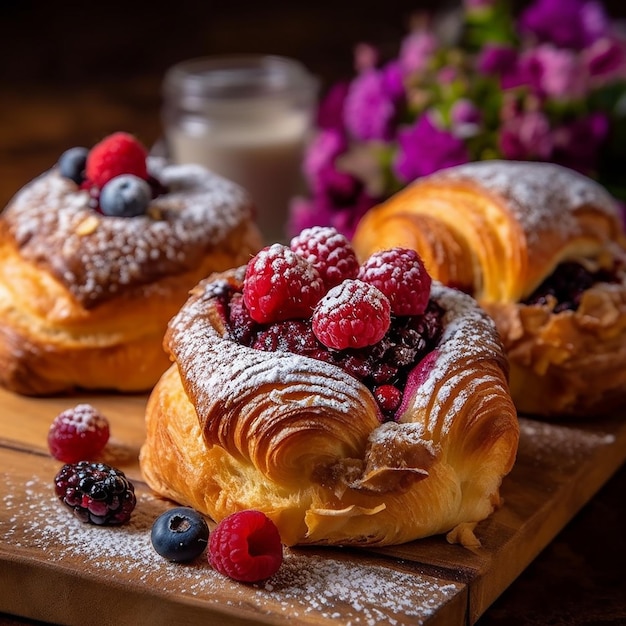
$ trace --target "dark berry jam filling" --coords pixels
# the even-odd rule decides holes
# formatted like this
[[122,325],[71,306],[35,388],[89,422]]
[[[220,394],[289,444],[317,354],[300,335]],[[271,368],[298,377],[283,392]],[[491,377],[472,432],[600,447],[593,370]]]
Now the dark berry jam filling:
[[208,295],[216,300],[216,306],[226,321],[233,341],[251,348],[271,352],[289,352],[317,359],[338,366],[369,388],[378,402],[384,420],[389,420],[393,418],[406,384],[408,374],[420,361],[438,345],[442,332],[444,310],[431,299],[424,314],[415,316],[392,317],[391,325],[384,338],[374,345],[363,348],[350,348],[343,350],[332,350],[324,346],[314,335],[310,319],[293,319],[267,324],[260,324],[252,320],[244,304],[241,292],[225,282],[218,282],[211,285]]
[[567,310],[576,311],[579,306],[583,293],[595,285],[601,283],[618,283],[617,270],[601,270],[593,272],[576,262],[565,262],[557,266],[555,270],[523,303],[529,305],[549,305],[553,298],[556,302],[553,311],[557,313]]

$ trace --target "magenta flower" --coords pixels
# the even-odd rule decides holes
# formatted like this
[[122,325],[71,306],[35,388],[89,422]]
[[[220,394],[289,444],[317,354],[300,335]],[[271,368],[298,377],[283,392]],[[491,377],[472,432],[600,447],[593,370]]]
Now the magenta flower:
[[354,48],[354,79],[335,84],[319,105],[316,136],[307,149],[302,169],[311,198],[300,198],[292,204],[292,233],[313,225],[333,225],[349,237],[362,214],[412,181],[441,169],[474,160],[495,158],[556,162],[595,178],[621,198],[626,200],[626,185],[619,164],[626,161],[626,86],[626,32],[610,22],[599,0],[529,0],[519,17],[511,11],[510,0],[462,0],[461,21],[424,20],[399,42],[396,58],[389,57],[389,48],[379,49],[365,43]]
[[424,30],[420,30],[410,34],[402,41],[399,54],[399,61],[401,70],[405,75],[409,75],[421,72],[426,69],[427,66],[438,47],[438,40],[434,33]]
[[577,119],[557,129],[554,134],[554,151],[553,158],[555,162],[590,176],[594,175],[597,168],[601,149],[608,136],[610,125],[608,117],[602,113],[596,113]]
[[608,20],[602,6],[593,0],[538,0],[523,12],[520,18],[520,32],[536,36],[540,41],[549,42],[561,47],[579,50],[589,45],[598,38],[606,34],[608,29]]
[[357,76],[351,84],[345,101],[344,112],[344,121],[346,129],[356,140],[389,140],[392,136],[392,128],[396,113],[396,94],[389,89],[397,87],[385,71],[372,69]]
[[604,37],[596,41],[589,47],[582,51],[582,61],[588,74],[592,81],[607,81],[619,78],[626,79],[626,48],[624,43],[609,37]]
[[343,116],[344,103],[349,89],[349,81],[342,81],[333,85],[319,104],[317,114],[317,125],[322,129],[336,129],[340,130],[344,129]]
[[308,184],[316,191],[322,184],[320,178],[327,169],[334,167],[334,160],[347,149],[347,142],[344,135],[340,132],[334,129],[326,129],[318,132],[312,141],[305,155],[303,163],[303,173]]
[[403,129],[398,132],[398,153],[393,165],[394,172],[405,184],[419,177],[427,175],[443,168],[461,164],[469,161],[469,155],[466,147],[463,142],[448,131],[437,128],[432,122],[428,115],[422,115],[414,125]]
[[540,111],[521,112],[515,116],[504,120],[500,132],[499,147],[504,157],[510,160],[549,160],[553,147],[553,138],[551,133],[550,122],[544,113]]
[[581,99],[587,91],[588,83],[588,77],[580,56],[571,50],[557,48],[550,44],[542,44],[523,55],[520,61],[520,70],[526,81],[538,95],[550,97],[557,99]]

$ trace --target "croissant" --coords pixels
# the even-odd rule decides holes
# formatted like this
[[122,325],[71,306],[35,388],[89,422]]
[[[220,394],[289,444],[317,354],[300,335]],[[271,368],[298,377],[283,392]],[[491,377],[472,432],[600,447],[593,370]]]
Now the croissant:
[[412,368],[396,420],[381,422],[380,412],[370,389],[336,364],[286,351],[264,351],[240,343],[227,311],[241,291],[245,273],[244,266],[203,279],[169,325],[163,344],[174,362],[152,391],[146,408],[146,438],[139,457],[144,478],[156,493],[202,511],[217,521],[240,509],[260,509],[275,522],[285,545],[305,544],[384,545],[401,543],[426,536],[463,529],[463,543],[475,542],[472,527],[500,505],[499,486],[515,461],[519,434],[516,412],[507,388],[507,362],[492,321],[467,295],[434,283],[430,300],[442,309],[443,330],[437,347]]
[[591,179],[556,164],[488,160],[454,167],[418,180],[367,213],[357,226],[352,245],[361,259],[378,249],[398,245],[417,249],[433,278],[472,294],[495,321],[510,362],[510,388],[518,411],[546,418],[593,417],[624,406],[626,398],[626,244],[618,207],[607,191]]
[[21,189],[0,215],[0,386],[24,395],[46,395],[83,389],[131,392],[149,390],[170,364],[161,346],[167,323],[188,297],[189,290],[212,271],[222,270],[244,262],[261,247],[261,237],[253,222],[251,203],[244,190],[198,166],[177,166],[149,157],[147,167],[152,183],[160,189],[143,214],[130,217],[105,215],[93,208],[90,192],[60,173],[57,165]]

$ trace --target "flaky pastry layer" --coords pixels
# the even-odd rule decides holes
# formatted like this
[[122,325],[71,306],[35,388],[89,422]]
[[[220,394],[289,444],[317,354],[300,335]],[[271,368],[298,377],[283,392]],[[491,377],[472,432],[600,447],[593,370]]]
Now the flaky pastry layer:
[[[452,168],[420,179],[368,213],[358,225],[352,244],[361,259],[378,249],[400,245],[416,248],[433,278],[472,294],[494,319],[511,363],[510,385],[514,400],[520,412],[551,418],[570,416],[592,417],[625,405],[626,397],[626,242],[616,203],[599,184],[568,169],[553,164],[486,161]],[[553,312],[553,304],[526,305],[522,303],[562,262],[574,261],[595,269],[617,269],[617,283],[599,283],[585,293],[578,311]]]
[[[334,365],[290,353],[258,351],[238,344],[231,337],[211,292],[222,280],[240,286],[244,267],[202,281],[170,325],[164,342],[175,362],[153,389],[146,411],[146,440],[140,453],[141,472],[155,492],[204,512],[217,521],[238,510],[252,508],[264,511],[277,525],[285,544],[327,544],[382,545],[399,543],[472,525],[486,518],[500,504],[499,485],[514,463],[519,435],[517,417],[506,383],[506,360],[492,321],[466,296],[436,284],[431,295],[445,309],[443,338],[437,349],[415,367],[409,378],[399,422],[380,423],[375,399],[366,387]],[[463,534],[465,542],[476,540],[471,532]]]
[[[243,197],[230,207],[223,192],[231,183],[218,179],[218,199],[205,211],[199,207],[212,184],[212,175],[204,170],[205,182],[200,184],[201,172],[194,168],[187,184],[184,169],[173,168],[173,198],[162,197],[150,210],[168,205],[168,217],[111,218],[98,214],[86,205],[86,192],[78,190],[75,184],[51,171],[24,189],[0,216],[0,385],[23,395],[45,395],[82,389],[133,392],[150,390],[170,363],[161,346],[168,321],[186,300],[190,289],[209,274],[246,262],[263,244],[251,216],[251,208]],[[187,255],[176,254],[167,262],[159,261],[184,242],[194,240]],[[196,225],[195,221],[203,217],[217,221],[213,228]],[[149,222],[148,231],[158,232],[164,242],[144,232],[145,221]],[[149,266],[151,258],[156,265],[142,273],[142,266]],[[38,199],[51,201],[46,205],[32,204]],[[154,251],[143,241],[147,236]]]

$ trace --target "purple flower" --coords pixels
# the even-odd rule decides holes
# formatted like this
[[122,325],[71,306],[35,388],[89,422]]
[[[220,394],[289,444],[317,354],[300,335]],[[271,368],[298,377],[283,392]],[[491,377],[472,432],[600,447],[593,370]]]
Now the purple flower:
[[505,118],[500,131],[499,146],[504,158],[511,160],[549,160],[553,147],[553,138],[551,132],[549,120],[543,112],[539,111],[520,112],[513,117]]
[[334,166],[335,159],[347,149],[347,143],[343,134],[337,130],[331,129],[327,129],[319,131],[310,144],[304,158],[303,165],[303,171],[305,178],[310,186],[315,190],[323,186],[321,178],[328,169]]
[[430,174],[440,169],[464,163],[469,160],[469,154],[463,142],[448,131],[437,128],[432,122],[429,116],[426,114],[421,116],[415,124],[398,132],[398,153],[392,166],[397,176],[404,182],[409,182],[419,177]]
[[461,98],[454,103],[451,110],[451,121],[453,133],[455,136],[463,139],[468,137],[475,136],[479,131],[479,127],[482,117],[480,110],[476,107],[474,103],[467,99]]
[[587,76],[579,55],[573,51],[566,49],[559,49],[550,44],[542,44],[524,54],[520,61],[520,69],[527,82],[538,95],[551,97],[557,99],[575,99],[582,98],[586,93],[588,85]]
[[626,77],[626,51],[624,42],[607,37],[598,40],[582,52],[582,61],[591,79],[597,81],[605,81],[613,79]]
[[487,44],[480,52],[477,59],[477,67],[479,72],[500,77],[502,88],[505,89],[517,86],[522,83],[518,63],[518,52],[512,46],[496,44]]
[[587,116],[579,118],[557,129],[554,134],[554,152],[553,157],[554,161],[590,176],[595,174],[602,145],[607,138],[609,129],[609,119],[604,113],[594,113]]
[[402,41],[399,54],[399,61],[401,70],[406,75],[421,73],[426,68],[438,46],[438,42],[436,37],[432,32],[421,30],[410,34]]
[[332,86],[321,101],[318,108],[317,117],[317,125],[322,129],[343,129],[343,112],[344,104],[349,88],[349,81],[341,81]]
[[608,19],[601,4],[592,0],[538,0],[522,13],[519,22],[519,26],[522,33],[529,33],[537,37],[540,41],[553,43],[558,46],[580,50],[608,32]]
[[388,88],[395,86],[385,71],[372,69],[357,76],[352,82],[345,100],[344,115],[344,122],[347,130],[356,140],[381,140],[386,141],[392,138],[392,127],[396,112],[395,93]]

